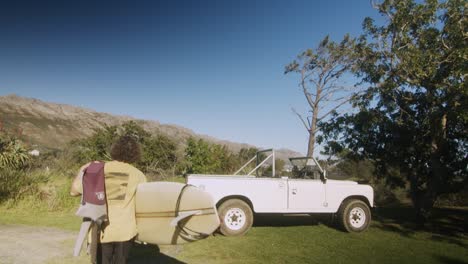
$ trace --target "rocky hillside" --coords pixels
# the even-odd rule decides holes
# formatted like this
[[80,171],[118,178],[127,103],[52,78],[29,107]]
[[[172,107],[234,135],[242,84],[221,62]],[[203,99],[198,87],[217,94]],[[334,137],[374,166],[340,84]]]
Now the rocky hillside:
[[[9,95],[5,96],[0,96],[0,122],[3,127],[10,130],[21,130],[22,135],[28,140],[30,144],[34,144],[45,147],[59,149],[65,147],[68,142],[74,139],[86,137],[92,134],[95,129],[101,128],[106,125],[118,125],[131,120],[136,121],[148,131],[152,133],[162,133],[184,144],[189,137],[196,137],[205,139],[211,142],[225,145],[231,150],[235,152],[239,151],[242,147],[252,147],[251,145],[226,141],[203,135],[196,134],[192,130],[179,126],[166,124],[162,124],[156,121],[141,120],[126,116],[120,116],[96,112],[92,110],[63,104],[50,103],[35,99],[22,97],[15,95]],[[277,157],[283,159],[301,154],[285,149],[277,150]]]

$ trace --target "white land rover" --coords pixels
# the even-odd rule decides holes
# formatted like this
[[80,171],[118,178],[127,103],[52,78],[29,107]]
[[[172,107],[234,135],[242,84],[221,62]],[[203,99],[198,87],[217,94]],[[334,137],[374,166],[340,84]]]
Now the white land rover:
[[[336,215],[340,226],[347,232],[360,232],[366,230],[370,224],[371,218],[370,207],[373,207],[373,190],[371,186],[359,184],[353,181],[344,181],[327,179],[326,173],[314,158],[290,158],[293,167],[292,176],[275,176],[275,153],[272,149],[261,151],[233,175],[210,175],[194,174],[188,175],[187,183],[198,187],[210,193],[214,198],[221,220],[220,233],[229,236],[244,235],[252,226],[254,214],[268,213],[289,214],[320,214],[327,213]],[[260,177],[251,175],[265,165],[268,160],[272,161],[272,177]],[[256,159],[256,166],[248,173],[244,175],[238,175]],[[271,152],[263,161],[258,157]]]

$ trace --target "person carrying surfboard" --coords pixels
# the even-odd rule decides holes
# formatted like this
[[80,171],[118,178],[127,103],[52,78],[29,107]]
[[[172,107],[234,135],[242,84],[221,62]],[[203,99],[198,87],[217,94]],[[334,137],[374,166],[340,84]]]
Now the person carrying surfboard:
[[[146,182],[146,177],[142,172],[130,164],[138,162],[141,156],[141,149],[137,141],[132,136],[122,136],[111,146],[111,157],[113,160],[104,163],[105,198],[107,206],[107,219],[102,226],[103,227],[100,233],[97,254],[97,262],[102,264],[113,263],[119,264],[126,263],[130,250],[137,232],[135,213],[135,194],[138,183]],[[79,173],[72,183],[70,194],[74,196],[82,195],[83,191],[83,176],[92,163],[88,163],[81,168]]]

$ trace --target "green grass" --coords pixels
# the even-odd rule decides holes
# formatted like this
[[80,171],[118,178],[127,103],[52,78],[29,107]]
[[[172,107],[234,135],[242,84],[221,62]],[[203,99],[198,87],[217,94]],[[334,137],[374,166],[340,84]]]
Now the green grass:
[[51,174],[47,183],[39,185],[37,189],[20,200],[8,200],[0,204],[0,224],[18,224],[36,226],[42,226],[55,227],[75,231],[80,224],[81,220],[73,215],[77,209],[80,202],[80,197],[71,197],[69,193],[71,180],[63,175],[57,175]]
[[380,208],[374,215],[374,220],[371,227],[367,232],[356,234],[346,233],[307,217],[263,217],[256,221],[256,226],[244,237],[231,237],[215,236],[203,241],[186,245],[177,259],[190,263],[343,263],[468,263],[468,209],[439,208],[435,210],[434,218],[422,229],[418,228],[414,223],[411,208]]
[[[351,234],[340,231],[307,217],[261,217],[247,235],[240,237],[225,237],[218,234],[201,241],[181,246],[148,246],[138,245],[133,249],[130,263],[176,263],[184,262],[209,264],[214,263],[468,263],[468,242],[467,231],[468,209],[438,209],[434,219],[424,230],[418,230],[412,223],[408,208],[381,210],[377,213],[370,229],[366,232],[358,234]],[[50,226],[77,231],[81,220],[70,212],[57,212],[37,211],[25,213],[25,208],[8,209],[0,206],[0,224],[18,224]],[[75,260],[70,257],[68,263],[86,263],[87,257]],[[61,260],[51,260],[51,263],[59,263]]]
[[36,226],[40,226],[55,227],[67,230],[76,231],[78,232],[81,223],[81,219],[75,216],[73,211],[64,212],[39,210],[35,209],[31,210],[23,207],[21,208],[8,208],[3,205],[0,209],[0,225],[10,224],[9,225],[14,224]]
[[444,241],[434,241],[431,234],[422,232],[407,236],[373,227],[367,232],[360,234],[350,234],[342,232],[324,225],[315,226],[263,227],[253,228],[249,234],[243,237],[215,237],[185,246],[179,259],[189,263],[319,263],[440,263],[446,260],[451,263],[468,262],[468,254],[466,248],[466,238],[463,245],[454,244]]
[[[226,237],[219,235],[212,236],[202,241],[179,246],[168,246],[136,245],[132,252],[129,264],[148,263],[201,263],[205,264],[216,263],[459,263],[468,263],[468,209],[444,208],[436,209],[433,219],[422,229],[415,225],[411,208],[400,207],[398,208],[379,208],[375,210],[371,228],[366,232],[358,234],[345,233],[325,224],[325,219],[316,219],[308,217],[257,217],[254,226],[247,235],[240,237]],[[68,194],[70,180],[62,175],[52,177],[52,183],[34,195],[17,202],[0,204],[0,224],[16,224],[54,227],[77,232],[82,220],[74,215],[81,198],[71,198]],[[51,259],[48,263],[88,263],[88,258],[84,256],[77,259],[68,256],[64,258]],[[65,241],[64,252],[72,248],[73,241]],[[165,180],[183,182],[183,178],[175,177]]]

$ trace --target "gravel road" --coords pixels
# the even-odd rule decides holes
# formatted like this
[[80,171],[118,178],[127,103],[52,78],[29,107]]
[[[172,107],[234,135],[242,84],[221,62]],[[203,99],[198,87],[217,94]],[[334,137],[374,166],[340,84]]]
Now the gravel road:
[[[89,263],[89,257],[85,254],[83,249],[80,257],[74,258],[72,255],[74,243],[78,232],[73,232],[54,228],[20,225],[0,225],[0,264],[56,264],[60,263],[81,264]],[[128,264],[161,263],[184,263],[174,258],[182,251],[182,246],[167,246],[159,247],[152,245],[141,245],[135,244],[132,250]]]
[[67,244],[77,236],[72,232],[66,231],[53,228],[9,225],[0,225],[0,263],[4,264],[15,263],[23,263],[28,264],[45,263],[51,259],[63,257],[70,254],[67,250]]

